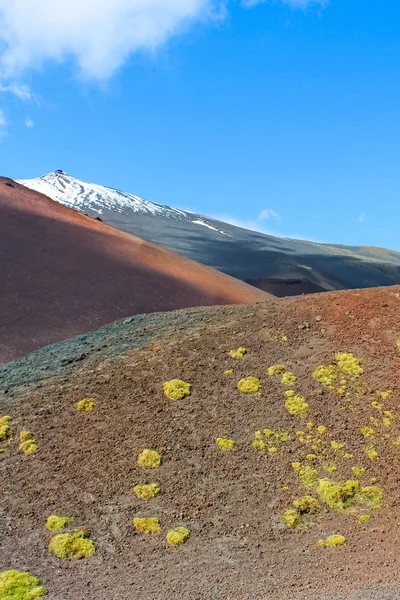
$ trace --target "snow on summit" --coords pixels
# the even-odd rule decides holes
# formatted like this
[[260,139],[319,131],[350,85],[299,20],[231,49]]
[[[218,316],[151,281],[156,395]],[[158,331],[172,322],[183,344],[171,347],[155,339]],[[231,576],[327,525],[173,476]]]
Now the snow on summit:
[[207,227],[222,235],[229,236],[229,234],[207,222],[207,218],[187,211],[181,210],[158,204],[134,195],[101,185],[90,183],[75,178],[60,170],[58,170],[34,179],[18,180],[19,183],[29,188],[44,194],[56,201],[66,206],[84,213],[88,210],[101,214],[106,210],[123,214],[139,213],[156,216],[160,216],[180,221],[190,222],[194,224]]

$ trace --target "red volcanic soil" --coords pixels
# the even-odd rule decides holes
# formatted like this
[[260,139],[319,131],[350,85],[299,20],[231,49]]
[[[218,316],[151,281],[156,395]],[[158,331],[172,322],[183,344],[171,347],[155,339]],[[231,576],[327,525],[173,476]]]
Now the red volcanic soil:
[[6,362],[42,346],[91,330],[124,316],[196,306],[255,302],[263,300],[269,295],[242,282],[128,234],[60,205],[42,194],[30,190],[9,179],[0,178],[0,362]]

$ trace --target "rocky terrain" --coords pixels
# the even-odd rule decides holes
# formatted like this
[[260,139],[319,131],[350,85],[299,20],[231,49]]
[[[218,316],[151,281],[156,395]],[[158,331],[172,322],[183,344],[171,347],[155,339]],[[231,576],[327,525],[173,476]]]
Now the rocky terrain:
[[[54,600],[112,599],[169,600],[386,600],[398,598],[400,566],[397,549],[399,536],[400,338],[400,287],[335,292],[284,299],[269,298],[256,304],[191,309],[123,319],[98,331],[42,349],[0,368],[0,418],[9,416],[0,446],[0,571],[23,570],[38,578],[46,598]],[[58,558],[58,536],[72,536],[80,549],[89,549],[86,558]],[[74,518],[58,531],[46,529],[50,515]]]

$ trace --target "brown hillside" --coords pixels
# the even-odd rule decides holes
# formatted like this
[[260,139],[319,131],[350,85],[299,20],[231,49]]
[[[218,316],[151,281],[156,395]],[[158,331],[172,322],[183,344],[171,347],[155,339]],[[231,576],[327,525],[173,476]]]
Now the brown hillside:
[[92,330],[123,316],[195,306],[254,302],[268,297],[266,293],[155,245],[115,229],[61,205],[8,179],[0,178],[0,362],[5,362],[44,345]]
[[[9,436],[4,439],[0,491],[1,537],[0,572],[12,568],[30,571],[45,585],[49,598],[72,600],[395,600],[400,597],[398,540],[400,533],[399,491],[400,467],[400,350],[400,287],[323,294],[270,301],[250,306],[192,309],[176,313],[176,331],[171,336],[164,333],[171,325],[171,315],[150,315],[135,328],[127,319],[86,338],[87,355],[76,365],[67,359],[81,353],[82,340],[72,340],[52,349],[39,351],[13,365],[0,367],[4,394],[0,396],[0,415],[11,415]],[[62,560],[47,551],[51,534],[44,526],[49,514],[74,516],[74,527],[86,527],[97,548],[93,556],[80,560]],[[190,396],[170,401],[163,393],[163,384],[176,377],[192,385]],[[295,511],[296,527],[287,527],[282,520],[286,510],[294,510],[293,502],[306,496],[314,497],[316,512]],[[138,467],[137,457],[146,447],[161,453],[161,466],[149,470]],[[132,518],[159,518],[160,534],[135,533]],[[166,543],[166,531],[181,525],[191,531],[185,544],[172,548]],[[27,457],[17,448],[22,430],[32,431],[39,449]],[[133,486],[157,482],[162,491],[152,499],[140,500],[133,492]],[[308,404],[304,414],[291,414],[285,404],[291,389]],[[26,381],[34,380],[37,366],[44,367],[40,388],[27,390],[15,386],[22,372]],[[237,382],[250,375],[263,382],[258,393],[240,393]],[[281,364],[297,378],[289,384],[281,383],[282,375],[267,375],[269,366]],[[76,402],[88,397],[97,401],[93,412],[78,412]],[[345,537],[345,544],[335,547],[317,546],[333,534]],[[216,443],[217,437],[235,440],[234,450],[222,452]],[[243,346],[248,351],[241,359],[230,358],[229,351]],[[323,494],[321,481],[337,487],[330,496]],[[330,369],[312,376],[322,364]],[[125,356],[121,356],[119,343],[126,343]]]

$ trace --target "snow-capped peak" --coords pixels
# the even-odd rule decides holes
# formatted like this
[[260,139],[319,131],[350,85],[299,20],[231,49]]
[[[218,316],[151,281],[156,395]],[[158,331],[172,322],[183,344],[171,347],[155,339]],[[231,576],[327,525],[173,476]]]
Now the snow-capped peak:
[[19,183],[29,188],[44,194],[64,205],[84,213],[91,211],[101,215],[105,210],[127,215],[137,213],[163,217],[176,220],[190,222],[196,225],[204,226],[222,235],[229,236],[226,232],[219,228],[213,220],[191,212],[177,209],[155,203],[137,196],[104,186],[90,183],[72,177],[60,169],[35,179],[19,180]]

